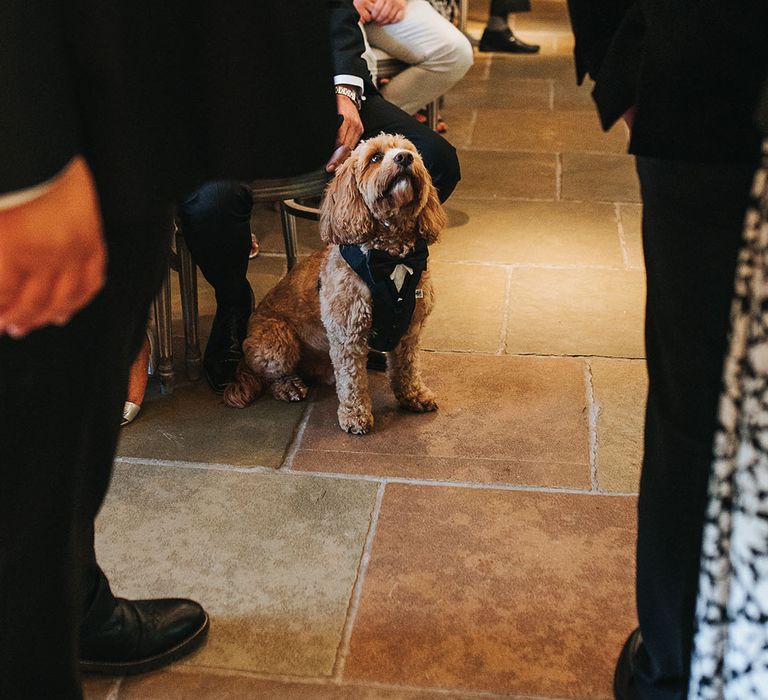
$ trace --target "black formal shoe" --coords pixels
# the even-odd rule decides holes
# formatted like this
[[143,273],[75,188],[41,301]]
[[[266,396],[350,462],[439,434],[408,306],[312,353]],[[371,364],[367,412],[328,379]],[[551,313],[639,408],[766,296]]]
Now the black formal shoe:
[[483,52],[501,52],[527,54],[539,53],[540,45],[527,44],[516,37],[509,28],[502,30],[490,30],[486,28],[484,31],[479,44],[479,50]]
[[367,362],[367,369],[374,371],[378,371],[382,372],[386,371],[387,365],[387,359],[385,353],[374,350],[369,350]]
[[117,604],[110,618],[96,630],[85,633],[81,632],[79,666],[82,673],[110,675],[131,675],[158,669],[189,654],[201,646],[207,637],[209,629],[209,617],[201,606],[193,601],[181,599],[165,599],[133,601],[117,598]]
[[228,384],[234,380],[235,371],[243,354],[242,345],[246,335],[248,320],[254,306],[253,294],[249,286],[249,302],[239,305],[222,305],[218,306],[213,322],[203,359],[203,368],[206,379],[213,390],[218,393],[222,393]]
[[637,696],[634,687],[634,676],[635,662],[638,652],[642,645],[642,636],[639,628],[636,628],[629,636],[624,645],[620,653],[616,666],[614,676],[614,693],[616,700],[636,700]]

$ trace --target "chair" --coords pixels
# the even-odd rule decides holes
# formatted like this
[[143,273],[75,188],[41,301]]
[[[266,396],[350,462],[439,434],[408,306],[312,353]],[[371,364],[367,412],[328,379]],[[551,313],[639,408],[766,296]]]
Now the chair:
[[[183,231],[176,221],[174,227],[174,247],[167,271],[153,305],[158,351],[158,375],[162,394],[172,394],[175,383],[175,374],[173,362],[173,349],[171,279],[173,271],[178,271],[185,341],[185,360],[187,375],[193,382],[200,378],[201,362],[197,281],[197,269],[184,239]],[[322,194],[329,177],[323,168],[303,175],[256,180],[252,185],[254,201],[281,201],[281,218],[288,269],[294,266],[297,260],[296,217],[318,220],[319,214],[318,209],[301,204],[299,200],[318,197]]]

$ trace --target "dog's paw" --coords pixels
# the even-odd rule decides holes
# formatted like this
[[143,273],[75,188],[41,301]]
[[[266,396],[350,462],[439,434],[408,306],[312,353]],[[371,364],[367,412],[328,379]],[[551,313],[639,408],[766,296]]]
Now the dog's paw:
[[308,388],[301,379],[301,378],[295,375],[291,375],[275,380],[270,386],[270,390],[273,396],[277,399],[290,402],[297,402],[306,399],[308,392]]
[[401,407],[412,412],[423,413],[436,411],[438,407],[436,396],[426,388],[412,394],[404,395],[398,397]]
[[346,407],[340,406],[338,410],[338,418],[340,427],[345,431],[351,434],[360,435],[364,435],[370,433],[373,428],[374,420],[372,413],[368,410],[361,407]]

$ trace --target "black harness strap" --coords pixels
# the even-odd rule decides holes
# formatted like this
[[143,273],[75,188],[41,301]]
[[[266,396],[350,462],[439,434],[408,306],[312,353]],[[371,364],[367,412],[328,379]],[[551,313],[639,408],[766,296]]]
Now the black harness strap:
[[[415,308],[418,286],[423,272],[427,269],[428,247],[425,240],[417,239],[414,249],[406,257],[393,256],[385,252],[373,249],[364,254],[359,245],[339,245],[340,253],[353,270],[359,275],[371,290],[373,305],[373,315],[371,335],[369,339],[369,346],[374,349],[385,352],[395,348],[409,327]],[[398,264],[402,264],[413,270],[412,274],[407,272],[399,293],[391,277],[393,272]]]

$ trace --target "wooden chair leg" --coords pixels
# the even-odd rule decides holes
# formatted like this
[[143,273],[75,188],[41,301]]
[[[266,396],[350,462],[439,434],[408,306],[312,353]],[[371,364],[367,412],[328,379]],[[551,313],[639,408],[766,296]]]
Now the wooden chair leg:
[[157,371],[159,375],[161,394],[169,394],[173,392],[175,381],[172,351],[171,300],[171,271],[169,267],[162,281],[160,290],[154,301],[154,308],[155,324],[157,332],[158,350],[158,367]]
[[199,379],[201,372],[201,357],[199,337],[199,315],[197,277],[197,269],[182,234],[176,234],[176,247],[179,271],[180,291],[185,338],[185,360],[187,373],[190,380],[195,381]]
[[434,100],[428,104],[426,109],[427,113],[427,125],[431,130],[435,131],[437,130],[439,109],[439,100]]

